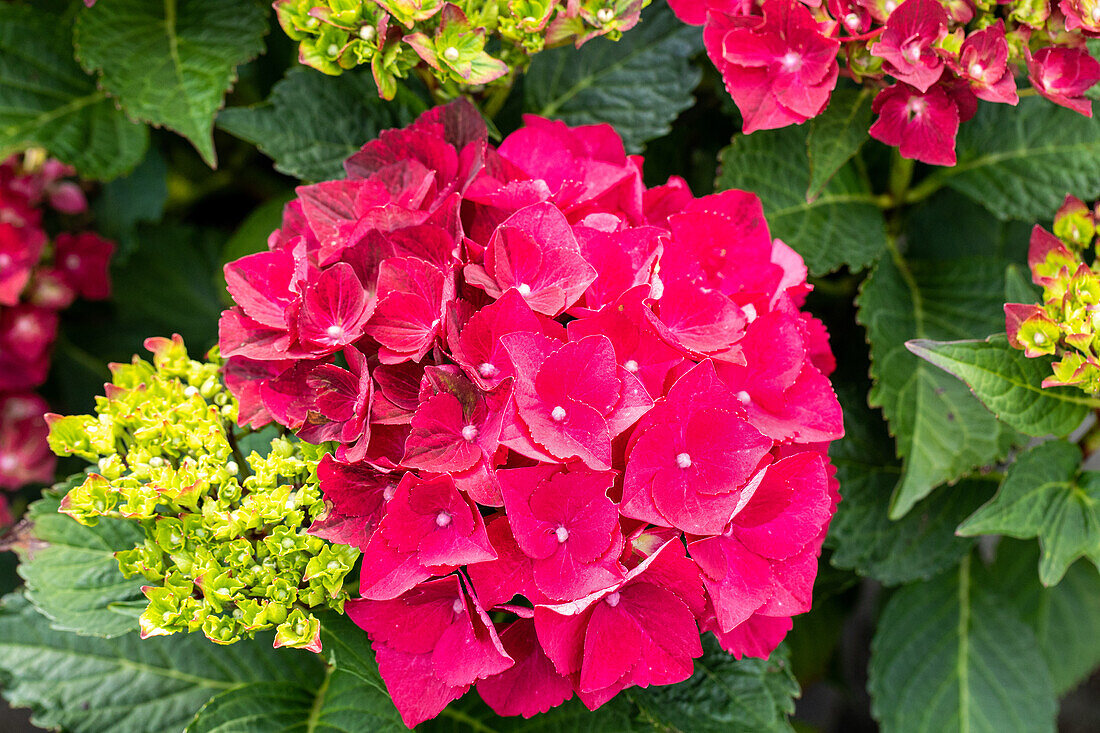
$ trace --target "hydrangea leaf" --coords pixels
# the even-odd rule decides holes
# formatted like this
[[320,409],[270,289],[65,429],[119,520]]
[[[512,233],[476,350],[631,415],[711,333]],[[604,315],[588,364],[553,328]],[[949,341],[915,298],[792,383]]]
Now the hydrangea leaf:
[[872,712],[884,733],[900,733],[963,730],[973,733],[1001,733],[1005,731],[1054,732],[1057,702],[1050,674],[1038,647],[1034,632],[1003,598],[984,585],[976,582],[968,556],[957,569],[929,581],[905,586],[891,598],[879,620],[872,646],[868,688],[872,699]]
[[896,441],[896,450],[905,467],[891,502],[890,518],[899,519],[938,485],[955,480],[976,467],[987,465],[1005,455],[1017,434],[997,420],[960,381],[905,350],[905,341],[914,338],[960,339],[981,336],[997,329],[1002,323],[1004,263],[994,258],[964,258],[943,261],[905,260],[900,257],[882,258],[858,295],[858,319],[866,327],[871,349],[873,386],[868,399],[872,406],[881,407]]
[[878,413],[865,407],[865,392],[842,384],[837,387],[845,413],[845,436],[830,446],[830,453],[843,493],[843,509],[834,516],[826,542],[833,550],[830,563],[837,568],[850,569],[888,585],[894,585],[932,577],[958,562],[974,546],[975,540],[955,536],[956,525],[992,494],[994,483],[980,479],[960,481],[956,486],[944,487],[918,502],[906,516],[894,522],[888,517],[890,496],[901,475],[901,466],[894,454],[894,446]]
[[64,484],[60,484],[30,506],[27,517],[33,525],[28,543],[15,545],[22,562],[18,572],[27,585],[26,598],[53,622],[51,626],[57,630],[110,638],[138,629],[137,618],[117,612],[115,604],[142,599],[143,578],[123,578],[113,552],[129,549],[143,541],[143,533],[134,523],[106,518],[94,527],[86,527],[58,511],[61,499],[67,490],[83,481],[85,475],[77,474]]
[[131,122],[72,58],[72,17],[59,10],[60,16],[35,5],[4,3],[0,5],[0,97],[5,101],[0,110],[0,159],[13,151],[30,146],[44,146],[50,154],[75,167],[83,176],[103,180],[112,179],[130,170],[139,163],[148,145],[148,132],[145,126]]
[[210,733],[228,730],[244,732],[273,733],[277,731],[318,730],[351,733],[364,730],[380,733],[407,731],[379,676],[367,635],[343,615],[327,614],[322,621],[322,643],[326,666],[323,673],[306,682],[276,679],[234,688],[211,699],[187,728],[187,733]]
[[1075,562],[1056,586],[1045,588],[1039,582],[1035,570],[1040,551],[1036,543],[1004,539],[997,545],[995,561],[987,568],[981,568],[981,581],[995,588],[1033,630],[1037,638],[1040,650],[1049,666],[1057,694],[1061,696],[1073,689],[1100,664],[1100,574],[1087,562]]
[[985,340],[937,341],[923,339],[908,341],[905,346],[913,353],[965,382],[976,397],[1002,421],[1019,431],[1033,436],[1054,435],[1062,438],[1078,427],[1095,404],[1076,388],[1041,388],[1042,380],[1051,374],[1051,359],[1026,357],[1023,351],[1010,347],[1004,334],[996,334]]
[[973,199],[1002,220],[1016,218],[1032,221],[1046,218],[1060,205],[1067,192],[1088,201],[1100,197],[1100,126],[1093,120],[1037,97],[1021,99],[1018,106],[981,103],[974,119],[961,126],[957,141],[958,165],[939,169],[923,185],[929,188],[944,185]]
[[19,593],[7,596],[0,610],[0,677],[5,681],[4,696],[14,707],[32,707],[34,724],[44,728],[62,728],[73,733],[128,733],[181,730],[211,696],[238,686],[280,676],[303,684],[322,675],[320,666],[313,655],[272,649],[270,636],[223,647],[211,644],[199,635],[141,640],[135,633],[109,640],[57,632]]
[[809,158],[810,180],[806,195],[807,200],[811,200],[821,193],[830,179],[857,153],[869,136],[867,131],[870,124],[872,95],[867,87],[859,90],[843,88],[835,90],[825,111],[810,121],[807,143]]
[[720,155],[721,168],[716,184],[718,190],[734,188],[753,191],[761,198],[771,233],[795,249],[804,258],[811,273],[819,275],[836,270],[845,265],[854,271],[870,265],[886,248],[885,220],[868,183],[851,163],[843,165],[828,181],[812,201],[807,198],[811,177],[805,129],[793,126],[779,130],[760,131],[751,135],[738,135]]
[[384,129],[408,125],[423,108],[422,100],[403,87],[399,87],[397,96],[392,102],[380,99],[369,69],[346,71],[338,77],[328,77],[309,69],[294,68],[275,86],[268,100],[256,106],[228,108],[219,114],[217,122],[219,128],[258,146],[260,150],[273,159],[276,170],[303,180],[315,181],[344,177],[343,161]]
[[571,126],[606,122],[612,124],[622,137],[628,154],[641,152],[644,143],[667,133],[676,117],[693,104],[692,91],[701,79],[701,71],[690,64],[690,58],[703,49],[700,29],[681,23],[664,3],[655,3],[643,13],[641,22],[617,42],[598,37],[579,49],[565,47],[541,52],[533,60],[523,82],[525,110],[545,117],[561,119]]
[[1043,552],[1039,565],[1039,579],[1045,587],[1057,584],[1073,561],[1086,556],[1100,569],[1100,472],[1087,471],[1077,476],[1081,460],[1080,448],[1067,442],[1052,441],[1035,447],[1020,456],[1009,469],[1002,485],[996,495],[957,528],[960,535],[1003,534],[1022,539],[1037,537]]
[[116,259],[123,260],[138,246],[136,231],[138,223],[153,223],[162,220],[168,196],[168,170],[166,160],[156,148],[150,148],[144,159],[132,172],[103,186],[93,204],[97,231],[118,244]]
[[688,680],[675,685],[634,690],[629,693],[631,698],[641,709],[640,720],[654,729],[671,733],[711,733],[793,731],[787,717],[794,712],[794,701],[800,694],[799,684],[791,671],[786,647],[781,646],[767,660],[747,658],[737,660],[719,647],[712,635],[704,637],[704,657],[695,661],[695,673]]
[[217,165],[212,136],[215,115],[224,102],[224,96],[236,79],[236,67],[263,52],[263,36],[267,32],[266,9],[256,0],[166,0],[157,3],[146,0],[109,0],[81,12],[75,26],[77,56],[86,70],[100,72],[100,87],[115,98],[131,118],[170,128],[189,139],[209,166]]

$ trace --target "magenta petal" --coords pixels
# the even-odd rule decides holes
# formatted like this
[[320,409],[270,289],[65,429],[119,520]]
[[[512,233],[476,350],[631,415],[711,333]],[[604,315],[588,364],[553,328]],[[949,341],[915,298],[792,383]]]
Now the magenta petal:
[[362,336],[365,325],[374,309],[374,301],[368,298],[362,284],[356,276],[351,266],[345,263],[337,263],[324,271],[306,288],[299,320],[299,339],[332,352],[356,341]]
[[514,620],[499,636],[507,652],[515,661],[515,665],[501,673],[477,682],[477,692],[496,714],[503,716],[520,715],[525,718],[547,711],[573,697],[573,688],[569,680],[558,673],[539,645],[533,621],[529,619]]

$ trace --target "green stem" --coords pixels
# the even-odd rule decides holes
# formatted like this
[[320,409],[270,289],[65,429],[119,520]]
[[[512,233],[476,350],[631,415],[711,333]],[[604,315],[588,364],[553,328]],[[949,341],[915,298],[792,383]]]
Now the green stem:
[[888,192],[895,206],[899,205],[906,201],[906,195],[912,180],[915,160],[901,157],[897,149],[894,149],[888,184]]

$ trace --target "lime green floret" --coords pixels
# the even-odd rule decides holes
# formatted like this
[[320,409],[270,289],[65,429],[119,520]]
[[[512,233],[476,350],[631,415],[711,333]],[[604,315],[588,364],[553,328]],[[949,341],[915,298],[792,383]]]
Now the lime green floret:
[[236,427],[237,403],[221,381],[217,354],[204,363],[189,358],[181,339],[150,339],[145,345],[154,353],[153,364],[135,357],[131,364],[112,365],[112,382],[96,401],[96,415],[50,416],[50,446],[59,455],[77,455],[95,463],[97,470],[64,498],[60,510],[86,525],[95,525],[101,515],[135,521],[144,528],[145,542],[115,555],[126,578],[139,574],[151,583],[142,588],[150,603],[139,620],[142,637],[200,630],[215,643],[230,644],[259,630],[276,627],[276,645],[319,649],[319,622],[310,609],[331,608],[341,611],[347,596],[343,581],[359,556],[356,548],[333,544],[307,533],[307,528],[325,509],[317,483],[316,466],[325,449],[283,437],[272,439],[266,456],[254,451],[243,457],[238,442],[244,432]]

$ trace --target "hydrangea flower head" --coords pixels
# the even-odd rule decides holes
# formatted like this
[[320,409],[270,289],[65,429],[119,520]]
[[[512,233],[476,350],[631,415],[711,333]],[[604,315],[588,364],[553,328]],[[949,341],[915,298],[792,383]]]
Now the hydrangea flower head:
[[307,440],[332,440],[336,447],[316,468],[326,510],[312,525],[314,535],[363,549],[359,596],[348,601],[348,613],[372,638],[382,675],[406,724],[415,726],[473,687],[499,714],[532,716],[575,696],[594,709],[627,687],[672,684],[691,676],[702,632],[713,631],[732,654],[768,656],[790,627],[789,616],[807,610],[821,542],[838,499],[826,446],[842,433],[841,413],[827,377],[833,366],[824,327],[800,308],[809,289],[801,257],[769,234],[760,203],[750,192],[730,191],[696,199],[680,179],[646,189],[639,159],[627,157],[615,132],[605,125],[573,127],[535,117],[494,148],[474,107],[458,102],[429,112],[404,130],[385,133],[347,161],[348,179],[300,188],[267,252],[227,264],[227,279],[238,305],[223,316],[221,336],[228,382],[251,425],[275,420]]

